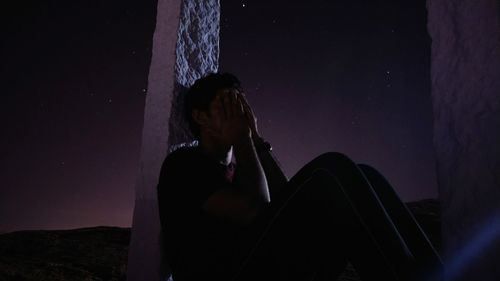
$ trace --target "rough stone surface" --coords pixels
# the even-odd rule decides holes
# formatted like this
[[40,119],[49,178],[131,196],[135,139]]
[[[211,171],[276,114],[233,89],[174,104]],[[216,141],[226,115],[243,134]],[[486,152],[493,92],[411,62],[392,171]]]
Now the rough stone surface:
[[210,1],[184,1],[182,8],[181,15],[176,52],[176,73],[177,81],[182,85],[191,85],[197,79],[209,72],[217,72],[219,55],[219,24],[220,10],[218,1]]
[[160,225],[157,205],[156,188],[161,165],[171,145],[190,140],[190,134],[186,129],[186,123],[181,113],[183,90],[187,87],[197,78],[209,71],[216,71],[218,66],[219,6],[219,0],[158,0],[156,29],[154,35],[152,56],[148,82],[148,91],[146,100],[139,176],[136,185],[136,199],[134,211],[133,226],[128,263],[127,280],[164,280],[169,273],[168,267],[160,256]]
[[500,258],[500,87],[500,12],[498,0],[427,0],[429,16],[428,29],[432,39],[432,93],[434,112],[434,141],[436,150],[439,193],[442,206],[442,226],[446,268],[448,280],[500,280],[500,268],[497,263]]
[[216,72],[218,68],[219,48],[219,28],[220,8],[219,1],[211,0],[209,1],[184,1],[181,12],[176,50],[175,78],[176,76],[171,113],[169,119],[169,134],[168,145],[169,149],[173,146],[181,143],[193,141],[192,135],[189,131],[187,121],[183,113],[183,95],[187,87],[193,84],[197,79],[210,72]]

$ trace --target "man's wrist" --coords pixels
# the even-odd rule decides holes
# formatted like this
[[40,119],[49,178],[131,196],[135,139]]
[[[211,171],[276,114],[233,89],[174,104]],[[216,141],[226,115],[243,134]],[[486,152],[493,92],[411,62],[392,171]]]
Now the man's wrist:
[[252,139],[255,145],[259,145],[263,143],[264,141],[264,139],[259,135],[252,135]]
[[260,153],[260,152],[267,151],[272,151],[272,147],[270,143],[264,140],[262,137],[258,136],[254,138],[253,139],[254,145],[256,149],[256,151]]

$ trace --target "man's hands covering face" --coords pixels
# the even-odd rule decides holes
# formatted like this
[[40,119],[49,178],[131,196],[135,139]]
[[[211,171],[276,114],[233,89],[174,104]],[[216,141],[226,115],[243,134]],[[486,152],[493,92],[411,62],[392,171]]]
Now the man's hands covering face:
[[258,132],[257,123],[257,118],[256,118],[254,113],[247,101],[243,93],[240,93],[239,96],[241,99],[243,107],[247,120],[249,126],[251,130],[252,136],[252,138],[259,138],[260,136]]
[[238,141],[252,136],[252,130],[249,125],[242,96],[236,89],[224,89],[219,91],[218,92],[214,100],[212,101],[210,110],[212,121],[208,129],[211,134],[222,142],[227,145],[232,145]]

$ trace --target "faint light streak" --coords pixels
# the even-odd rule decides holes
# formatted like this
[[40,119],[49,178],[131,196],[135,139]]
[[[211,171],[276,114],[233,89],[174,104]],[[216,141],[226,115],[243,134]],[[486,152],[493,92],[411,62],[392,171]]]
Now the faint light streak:
[[493,242],[500,238],[500,214],[496,214],[486,221],[475,235],[472,235],[468,243],[454,253],[445,263],[445,280],[452,281],[462,274],[465,269],[470,266],[474,259],[484,253]]

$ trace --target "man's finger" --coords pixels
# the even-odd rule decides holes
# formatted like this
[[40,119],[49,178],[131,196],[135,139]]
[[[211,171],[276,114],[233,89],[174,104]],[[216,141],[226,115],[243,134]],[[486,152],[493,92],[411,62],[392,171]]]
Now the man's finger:
[[237,96],[237,103],[238,115],[246,115],[246,111],[245,106],[243,103],[243,102],[239,96]]
[[231,115],[233,117],[237,115],[238,115],[238,108],[239,104],[237,99],[236,94],[233,90],[230,90],[228,94],[229,94],[231,109],[230,107]]
[[245,107],[246,108],[247,108],[251,115],[255,115],[253,113],[253,111],[247,101],[244,95],[242,93],[240,96],[242,100]]
[[246,115],[250,122],[254,122],[256,119],[252,110],[248,104],[244,100],[243,102],[242,100],[245,111]]
[[233,113],[236,117],[236,115],[240,115],[243,114],[241,101],[240,101],[238,92],[233,89],[231,90],[231,94],[233,105]]
[[252,130],[256,130],[256,126],[257,119],[254,115],[251,109],[247,103],[246,104],[242,98],[242,104],[244,108],[245,116],[250,125],[252,129]]
[[238,99],[240,100],[243,112],[247,117],[250,117],[251,113],[247,103],[245,101],[242,95],[240,94],[238,94]]
[[245,114],[249,121],[252,121],[253,115],[250,108],[249,109],[248,105],[243,102],[242,103],[244,110]]

